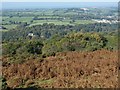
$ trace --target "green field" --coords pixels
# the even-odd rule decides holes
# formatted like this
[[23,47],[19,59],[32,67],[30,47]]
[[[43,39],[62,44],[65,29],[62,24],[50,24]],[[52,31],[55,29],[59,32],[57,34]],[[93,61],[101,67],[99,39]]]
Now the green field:
[[30,22],[31,21],[33,17],[11,17],[13,18],[6,17],[2,17],[3,20],[5,20],[1,23],[5,24],[3,23],[9,23],[7,22],[12,21],[25,22]]
[[[1,26],[5,26],[4,27],[8,29],[6,30],[9,30],[16,27],[18,25],[16,24],[9,24],[10,21],[15,22],[13,21],[18,22],[26,22],[31,25],[28,26],[30,26],[37,25],[45,23],[54,23],[56,25],[66,25],[71,24],[69,25],[83,24],[87,24],[96,23],[94,21],[90,20],[74,20],[76,21],[71,23],[72,20],[70,19],[65,19],[61,21],[59,20],[33,20],[33,21],[31,24],[30,21],[34,18],[32,17],[11,17],[13,18],[7,17],[2,17],[3,21],[2,20],[3,25]],[[54,16],[56,17],[48,15],[46,16],[39,16],[39,18],[59,18],[59,16]]]
[[45,23],[54,23],[56,25],[66,25],[70,24],[70,25],[83,24],[87,24],[96,23],[94,21],[90,20],[76,20],[75,22],[71,23],[69,22],[72,20],[65,20],[61,21],[57,20],[36,20],[29,26],[37,25]]
[[7,28],[7,30],[15,28],[17,25],[12,24],[10,25],[2,25]]
[[[110,10],[108,9],[102,9],[98,10],[100,9],[89,8],[89,11],[88,12],[84,11],[79,8],[66,8],[64,9],[43,9],[27,10],[23,10],[21,11],[17,10],[13,11],[9,10],[5,11],[7,10],[4,11],[2,17],[1,15],[2,19],[2,26],[6,28],[8,29],[6,30],[11,30],[11,29],[16,27],[16,26],[21,24],[22,23],[27,23],[27,26],[40,25],[38,24],[48,23],[52,23],[56,25],[69,25],[67,24],[72,25],[82,24],[86,24],[97,23],[91,19],[93,19],[98,18],[96,19],[101,19],[102,15],[106,15],[107,18],[108,14],[108,13],[113,15]],[[103,13],[100,16],[99,13],[100,13],[102,12]]]

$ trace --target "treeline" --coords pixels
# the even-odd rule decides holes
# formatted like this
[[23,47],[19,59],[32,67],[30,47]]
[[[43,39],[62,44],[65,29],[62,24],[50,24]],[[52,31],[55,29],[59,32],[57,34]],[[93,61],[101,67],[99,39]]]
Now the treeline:
[[14,21],[9,20],[11,21],[4,23],[1,24],[4,25],[9,25],[14,24],[19,25],[23,24],[28,25],[27,22]]
[[54,17],[48,18],[41,18],[37,16],[36,16],[32,19],[35,20],[63,20],[63,18],[58,17],[60,18],[52,18]]
[[49,24],[45,23],[43,25],[39,25],[31,26],[30,27],[26,25],[28,24],[25,23],[23,23],[21,24],[14,29],[7,32],[3,32],[2,36],[3,40],[3,42],[10,41],[15,41],[29,38],[29,33],[31,33],[36,37],[40,39],[41,38],[46,38],[44,39],[48,38],[47,39],[56,34],[63,36],[68,34],[69,33],[74,31],[75,32],[84,32],[82,33],[91,32],[108,32],[108,33],[112,31],[116,31],[117,29],[117,24],[107,24],[103,23],[105,24],[102,23],[88,24],[87,25],[83,24],[72,26],[74,25],[56,25],[52,23]]

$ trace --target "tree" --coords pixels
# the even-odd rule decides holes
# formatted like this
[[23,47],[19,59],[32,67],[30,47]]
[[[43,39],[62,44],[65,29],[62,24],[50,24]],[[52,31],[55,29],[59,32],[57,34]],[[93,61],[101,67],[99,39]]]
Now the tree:
[[30,23],[33,23],[33,20],[31,20]]
[[43,44],[39,41],[31,41],[27,43],[26,48],[28,52],[28,53],[35,54],[42,54],[42,50]]

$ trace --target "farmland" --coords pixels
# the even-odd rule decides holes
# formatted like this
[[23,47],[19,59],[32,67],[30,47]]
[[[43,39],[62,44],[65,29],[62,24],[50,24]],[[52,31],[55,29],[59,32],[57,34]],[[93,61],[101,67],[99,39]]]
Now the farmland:
[[[4,28],[5,29],[9,30],[14,28],[18,25],[23,22],[25,22],[29,25],[27,26],[37,25],[45,23],[52,23],[58,25],[67,25],[71,24],[69,25],[84,24],[88,24],[95,23],[97,22],[91,19],[102,19],[101,17],[104,15],[99,16],[96,14],[99,14],[99,10],[101,13],[101,10],[103,14],[106,14],[106,12],[110,13],[110,15],[111,15],[110,11],[112,10],[105,11],[104,9],[100,9],[100,11],[97,7],[97,9],[91,8],[88,9],[88,11],[86,11],[82,8],[72,8],[70,9],[35,9],[34,11],[30,9],[29,11],[29,9],[21,10],[4,10],[3,13],[2,21],[2,25]],[[118,19],[116,18],[118,17],[114,16],[111,18],[107,18],[108,15],[104,16],[104,18],[103,18],[112,20],[113,19]],[[97,11],[95,12],[93,14],[93,11]],[[116,13],[112,14],[114,15],[114,14],[116,15]]]

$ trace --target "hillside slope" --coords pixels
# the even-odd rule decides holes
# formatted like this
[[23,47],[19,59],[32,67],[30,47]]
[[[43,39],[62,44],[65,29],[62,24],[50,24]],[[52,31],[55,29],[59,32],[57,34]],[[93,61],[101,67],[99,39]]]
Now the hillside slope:
[[118,63],[117,59],[118,61],[117,51],[99,50],[92,52],[77,52],[75,51],[71,52],[67,52],[57,53],[56,56],[52,56],[42,59],[36,59],[28,60],[25,62],[21,64],[8,64],[7,61],[7,57],[5,58],[4,56],[3,61],[3,76],[6,78],[8,86],[12,88],[17,88],[24,87],[35,86],[45,88],[52,88],[50,87],[57,88],[91,88],[89,87],[98,88],[102,87],[107,88],[113,88],[117,87],[118,70],[117,69]]

